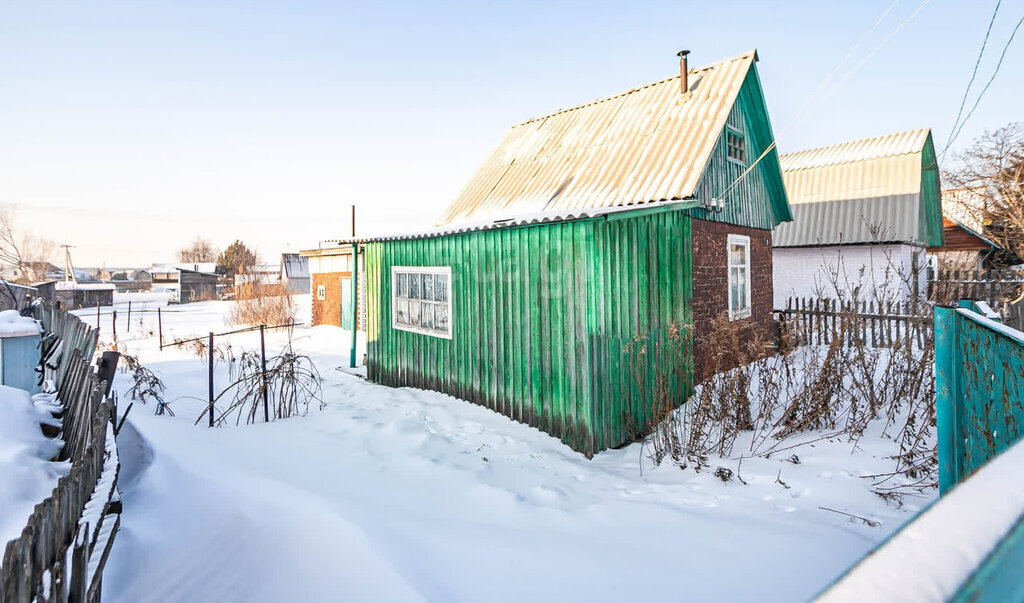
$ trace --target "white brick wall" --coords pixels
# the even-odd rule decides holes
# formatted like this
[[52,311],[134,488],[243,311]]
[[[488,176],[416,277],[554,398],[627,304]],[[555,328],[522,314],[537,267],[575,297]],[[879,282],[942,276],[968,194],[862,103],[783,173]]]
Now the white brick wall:
[[774,304],[776,309],[785,308],[788,297],[852,297],[851,291],[859,287],[858,299],[872,300],[877,298],[905,300],[909,298],[912,287],[906,282],[911,279],[913,253],[919,253],[918,291],[923,297],[927,292],[924,248],[906,244],[880,244],[794,248],[774,248],[773,253]]

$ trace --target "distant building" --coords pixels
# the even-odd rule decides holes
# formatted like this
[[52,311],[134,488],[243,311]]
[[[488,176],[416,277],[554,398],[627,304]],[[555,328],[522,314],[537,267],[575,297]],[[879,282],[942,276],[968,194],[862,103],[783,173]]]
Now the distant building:
[[12,283],[7,281],[2,281],[0,284],[0,311],[13,309],[19,311],[26,306],[31,299],[38,296],[38,289],[34,287]]
[[[300,252],[300,256],[307,259],[307,268],[312,301],[312,324],[339,326],[348,329],[352,329],[352,245],[334,246]],[[358,288],[359,330],[365,330],[365,257],[360,253]]]
[[942,245],[928,246],[929,266],[932,270],[944,269],[961,270],[982,270],[1008,267],[1022,262],[1013,254],[985,236],[984,214],[985,210],[985,199],[976,190],[965,188],[942,190],[943,226],[944,236]]
[[788,297],[853,297],[864,300],[882,297],[891,300],[926,295],[926,249],[943,243],[943,232],[938,169],[930,129],[921,129],[782,155],[780,160],[794,221],[778,225],[773,238],[775,308],[785,308]]
[[205,272],[181,268],[177,271],[178,279],[178,303],[187,303],[213,300],[218,299],[218,289],[219,275],[214,272]]
[[290,293],[303,294],[310,293],[310,276],[308,258],[297,253],[283,253],[281,257],[280,270],[280,279]]
[[38,296],[52,303],[59,304],[60,308],[68,310],[100,306],[113,306],[113,295],[115,288],[114,284],[104,283],[85,283],[59,280],[43,282],[35,285],[38,292]]

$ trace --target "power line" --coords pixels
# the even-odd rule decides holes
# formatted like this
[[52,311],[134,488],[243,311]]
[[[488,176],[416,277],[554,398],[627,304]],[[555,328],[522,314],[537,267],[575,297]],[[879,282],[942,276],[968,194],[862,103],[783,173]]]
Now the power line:
[[943,151],[943,155],[949,147],[956,139],[962,131],[967,122],[980,103],[985,94],[996,77],[1000,69],[1009,47],[1021,26],[1024,22],[1024,16],[1017,23],[1002,51],[998,62],[992,75],[979,95],[971,109],[965,117],[947,146]]
[[997,0],[997,2],[984,37],[979,53],[966,89],[964,93],[958,113],[950,132],[947,142],[942,152],[943,157],[951,143],[958,126],[971,88],[978,72],[979,67],[987,45],[988,40],[994,24],[999,8],[1001,4],[1001,0]]
[[[878,45],[859,62],[832,90],[833,92],[839,89],[907,24],[929,4],[932,0],[925,0],[907,17]],[[851,49],[847,54],[825,79],[818,90],[820,90],[849,57],[879,25],[897,4],[898,0],[885,10],[882,15],[868,31]],[[740,174],[725,190],[719,197],[724,200],[737,184],[765,157],[777,146],[774,139],[757,159]],[[785,132],[800,115],[799,113],[791,118],[781,132]],[[818,91],[817,89],[798,111],[811,102]]]

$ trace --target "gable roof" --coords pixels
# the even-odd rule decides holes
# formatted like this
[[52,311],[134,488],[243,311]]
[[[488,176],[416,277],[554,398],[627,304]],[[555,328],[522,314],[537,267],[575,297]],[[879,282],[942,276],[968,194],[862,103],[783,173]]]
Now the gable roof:
[[631,206],[693,197],[734,103],[757,59],[756,51],[752,50],[730,59],[688,72],[688,94],[681,94],[678,75],[613,96],[513,126],[438,220],[438,226],[504,219],[543,212]]
[[781,155],[780,160],[787,193],[793,214],[793,223],[778,225],[774,235],[774,246],[779,247],[850,243],[905,242],[942,244],[941,204],[935,155],[930,129],[919,129]]

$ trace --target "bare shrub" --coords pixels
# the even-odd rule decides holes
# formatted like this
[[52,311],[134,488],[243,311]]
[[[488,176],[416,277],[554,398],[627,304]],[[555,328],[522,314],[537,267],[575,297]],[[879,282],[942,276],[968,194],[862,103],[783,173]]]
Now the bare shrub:
[[[280,355],[268,359],[268,367],[264,373],[259,353],[252,351],[244,351],[238,359],[238,377],[215,398],[214,406],[222,399],[229,399],[228,405],[215,419],[216,425],[225,425],[233,415],[237,426],[244,415],[246,424],[255,423],[262,415],[264,402],[270,419],[280,419],[307,414],[310,403],[317,403],[321,409],[325,407],[321,395],[321,377],[315,365],[307,355],[295,353],[290,341]],[[207,416],[208,408],[196,420],[197,424]]]
[[128,393],[132,400],[136,400],[145,405],[149,399],[154,400],[157,404],[155,411],[155,415],[174,415],[164,398],[165,386],[160,378],[148,368],[138,363],[137,359],[129,356],[133,361],[126,364],[134,367],[131,379],[132,383]]
[[296,314],[291,294],[286,285],[279,283],[262,283],[257,281],[238,284],[235,291],[235,299],[228,318],[229,324],[238,325],[282,325],[294,322]]
[[681,323],[672,323],[666,332],[636,338],[628,343],[624,351],[629,359],[630,373],[642,399],[654,400],[647,412],[650,421],[645,430],[651,432],[648,441],[652,449],[652,457],[659,465],[666,457],[678,462],[686,457],[686,443],[680,426],[671,419],[692,388],[692,330],[691,326]]

